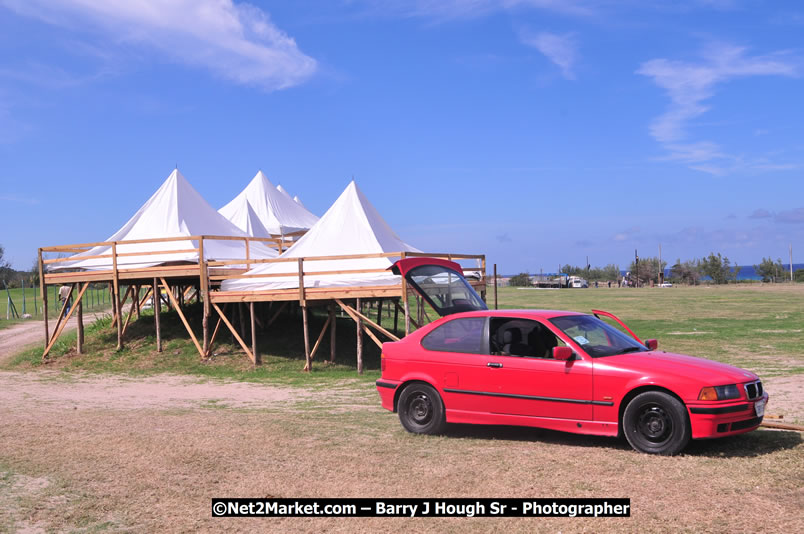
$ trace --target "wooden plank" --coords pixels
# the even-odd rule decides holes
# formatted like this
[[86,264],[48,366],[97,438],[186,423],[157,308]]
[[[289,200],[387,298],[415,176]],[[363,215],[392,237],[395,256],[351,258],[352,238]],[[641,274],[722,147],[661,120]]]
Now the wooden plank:
[[202,349],[180,307],[179,308],[171,289],[164,278],[160,278],[161,282],[167,293],[167,294],[185,327],[189,334],[201,357],[201,358],[205,358],[206,355]]
[[[364,323],[362,317],[366,317],[355,309],[345,304],[339,300],[335,300],[350,316],[361,328],[364,331],[368,334],[381,350],[382,348],[382,343]],[[361,352],[362,350],[362,340],[359,345]],[[357,362],[361,363],[360,357]],[[360,364],[359,366],[358,372],[360,372]],[[360,339],[360,335],[358,335],[358,339]]]
[[336,358],[336,330],[337,320],[335,314],[335,303],[330,301],[329,306],[329,318],[331,322],[330,333],[330,363],[334,363]]
[[[357,331],[356,335],[357,343],[357,370],[358,374],[363,374],[363,343],[362,334],[363,326],[360,319],[358,318],[356,319]],[[361,301],[358,297],[356,300],[356,309],[360,309]]]
[[400,338],[396,336],[378,324],[374,322],[364,314],[353,308],[353,312],[358,315],[361,319],[369,324],[374,328],[381,332],[385,335],[391,339],[399,342]]
[[220,316],[224,323],[233,335],[249,358],[252,362],[252,363],[256,365],[255,359],[253,355],[233,326],[228,320],[223,313],[216,303],[212,302],[211,304],[212,306]]
[[205,357],[209,352],[209,317],[211,314],[209,294],[209,283],[204,250],[204,243],[203,239],[199,241],[199,272],[201,295],[203,299],[202,331],[203,333],[203,349]]
[[257,347],[257,338],[255,320],[254,304],[252,301],[249,306],[250,310],[251,329],[252,343],[252,352],[254,356],[254,361],[255,365],[261,364],[261,358],[258,352]]
[[40,293],[42,300],[43,317],[45,334],[45,344],[46,346],[49,340],[48,319],[48,311],[47,286],[45,283],[42,255],[42,249],[38,248],[38,267],[40,287]]
[[[44,360],[51,349],[67,324],[72,314],[76,310],[76,306],[72,306],[66,316],[63,322],[59,326],[55,332],[52,338],[46,347],[42,357]],[[85,283],[83,287],[82,287],[76,300],[80,301],[89,285],[89,283]],[[72,295],[72,291],[71,289],[70,298]]]
[[[219,328],[222,322],[221,318],[219,317],[217,321],[216,326],[214,330],[210,339],[210,342],[208,351],[208,357],[211,357],[212,349],[215,340],[219,330]],[[227,305],[224,305],[224,313]]]
[[303,325],[303,333],[305,349],[305,365],[303,370],[308,372],[312,370],[312,358],[310,348],[309,332],[308,315],[308,310],[306,305],[302,305]]
[[162,352],[161,327],[161,321],[160,321],[162,301],[161,292],[156,278],[154,277],[151,292],[153,295],[153,307],[155,319],[156,338],[157,352]]
[[279,307],[273,316],[271,317],[266,326],[266,328],[270,326],[278,317],[283,310],[287,307],[288,303],[288,301],[284,301]]
[[314,345],[310,355],[311,361],[314,357],[326,332],[328,327],[331,323],[331,317],[328,317]]
[[77,332],[76,351],[78,355],[83,354],[84,335],[83,314],[83,303],[80,299],[75,305],[78,307],[77,312]]
[[124,337],[128,325],[138,303],[138,298],[136,298],[134,294],[135,292],[134,286],[129,286],[131,293],[132,300],[129,312],[126,319],[124,326],[123,324],[122,334]]
[[779,423],[771,421],[764,421],[759,425],[763,427],[778,429],[789,430],[801,432],[804,432],[804,426],[800,425],[796,425],[787,423]]
[[122,336],[121,307],[119,291],[119,278],[117,266],[116,244],[112,242],[113,266],[113,280],[114,304],[117,332],[117,349],[118,351],[122,349]]

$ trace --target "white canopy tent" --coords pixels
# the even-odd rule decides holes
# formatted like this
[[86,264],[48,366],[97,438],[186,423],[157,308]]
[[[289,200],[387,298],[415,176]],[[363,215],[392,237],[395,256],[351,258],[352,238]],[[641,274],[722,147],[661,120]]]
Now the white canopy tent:
[[221,214],[251,236],[258,237],[268,237],[288,234],[310,229],[319,219],[301,205],[275,187],[260,170],[243,191],[218,211]]
[[[385,221],[353,181],[352,181],[332,206],[302,238],[283,254],[279,258],[305,258],[304,287],[364,286],[393,285],[399,283],[400,278],[385,270],[399,258],[389,257],[344,259],[313,261],[313,257],[371,254],[408,251],[416,253],[420,251],[401,240]],[[295,288],[299,285],[297,262],[262,263],[250,271],[246,275],[288,275],[260,278],[226,279],[221,286],[223,291],[250,291]],[[353,270],[378,269],[383,271],[374,273],[353,273],[316,275],[315,272]]]
[[[172,252],[198,248],[197,240],[136,243],[126,243],[126,241],[176,237],[207,236],[250,237],[216,211],[190,184],[176,168],[161,186],[124,226],[105,241],[118,242],[116,246],[118,268],[142,268],[176,262],[199,262],[199,252]],[[104,270],[113,268],[112,257],[83,259],[83,256],[112,255],[112,245],[101,245],[71,257],[75,260],[52,264],[49,270],[66,269]],[[208,260],[241,260],[247,257],[245,241],[204,239],[204,258]],[[248,256],[252,259],[264,259],[277,257],[279,253],[262,243],[250,242]],[[164,253],[137,256],[129,254],[160,252]]]

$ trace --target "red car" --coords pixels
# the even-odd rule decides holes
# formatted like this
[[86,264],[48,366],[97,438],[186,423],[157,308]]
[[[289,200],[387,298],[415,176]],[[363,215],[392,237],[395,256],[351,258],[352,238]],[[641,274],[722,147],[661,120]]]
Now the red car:
[[382,376],[376,383],[384,408],[398,413],[403,427],[412,433],[440,433],[447,423],[522,425],[585,434],[609,436],[624,435],[633,448],[641,452],[670,455],[681,452],[690,440],[727,436],[755,430],[761,423],[768,397],[755,373],[714,361],[656,350],[656,340],[641,341],[600,320],[597,315],[609,316],[631,331],[613,315],[595,310],[595,315],[549,310],[489,310],[462,275],[461,266],[442,260],[419,258],[399,261],[393,267],[443,317],[396,342],[384,343],[381,362]]

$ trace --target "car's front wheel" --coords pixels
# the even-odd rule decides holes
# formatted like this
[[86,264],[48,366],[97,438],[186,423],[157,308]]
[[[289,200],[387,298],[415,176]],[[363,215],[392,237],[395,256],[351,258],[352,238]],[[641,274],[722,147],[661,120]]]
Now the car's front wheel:
[[683,404],[676,398],[666,393],[658,391],[649,391],[638,395],[631,400],[626,407],[623,416],[623,432],[628,442],[635,450],[646,453],[665,455],[673,455],[679,453],[688,443],[690,439],[690,434],[687,411]]
[[443,402],[439,394],[432,386],[422,383],[415,383],[406,387],[400,395],[398,405],[398,413],[401,424],[408,432],[423,434],[437,434],[443,431],[445,424],[445,414]]

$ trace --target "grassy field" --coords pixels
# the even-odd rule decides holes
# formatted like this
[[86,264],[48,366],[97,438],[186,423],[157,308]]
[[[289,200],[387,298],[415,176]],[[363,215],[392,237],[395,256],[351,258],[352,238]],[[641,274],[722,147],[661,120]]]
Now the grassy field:
[[[22,321],[22,319],[13,319],[9,310],[8,301],[10,297],[20,317],[25,313],[30,314],[33,319],[42,319],[42,308],[41,297],[38,286],[34,288],[26,288],[24,291],[20,288],[9,289],[7,293],[6,289],[0,289],[0,328],[4,328]],[[85,311],[104,309],[110,307],[110,298],[107,289],[99,287],[87,289],[83,300]],[[62,303],[58,300],[58,286],[51,286],[48,291],[48,318],[56,318],[60,311]]]
[[[339,321],[339,351],[336,365],[317,363],[312,374],[302,373],[301,318],[295,314],[272,326],[260,340],[266,364],[255,371],[226,335],[211,363],[201,363],[174,316],[167,315],[165,352],[155,353],[151,317],[133,324],[124,352],[114,352],[115,331],[103,320],[88,330],[88,355],[76,356],[67,339],[56,351],[53,362],[43,365],[35,349],[6,364],[0,383],[0,531],[27,530],[93,532],[148,531],[179,532],[204,530],[313,532],[362,532],[411,530],[427,532],[740,532],[759,529],[773,533],[804,530],[804,446],[800,432],[763,430],[725,439],[693,442],[682,456],[667,458],[636,454],[624,441],[521,428],[451,425],[444,436],[415,436],[404,432],[395,415],[380,409],[373,381],[378,377],[376,351],[366,339],[368,371],[360,378],[354,371],[354,323]],[[795,286],[712,288],[548,290],[505,289],[498,295],[502,306],[612,311],[628,322],[642,338],[658,338],[662,349],[691,353],[743,366],[768,379],[771,413],[780,396],[774,392],[773,381],[802,385],[804,361],[802,338],[804,287]],[[210,497],[630,497],[633,517],[626,519],[215,519],[210,516]],[[317,314],[312,331],[316,335],[325,318]],[[186,394],[192,388],[206,388],[200,397]],[[276,400],[265,402],[260,395],[277,392]],[[226,388],[251,388],[236,395]],[[199,318],[196,309],[192,321],[198,332]],[[176,374],[190,380],[176,385]]]

